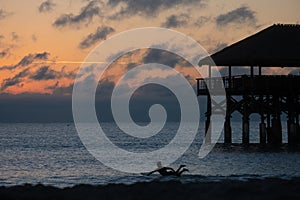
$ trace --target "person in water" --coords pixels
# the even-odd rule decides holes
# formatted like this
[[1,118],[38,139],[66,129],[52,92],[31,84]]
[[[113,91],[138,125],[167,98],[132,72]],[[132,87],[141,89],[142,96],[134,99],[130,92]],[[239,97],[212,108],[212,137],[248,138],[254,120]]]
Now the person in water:
[[162,165],[160,161],[158,162],[157,163],[157,167],[159,167],[155,170],[148,173],[147,176],[148,176],[156,172],[157,172],[163,176],[171,176],[169,175],[181,176],[182,173],[186,171],[190,171],[186,168],[186,165],[180,165],[180,167],[175,171],[173,168],[169,167],[162,167]]

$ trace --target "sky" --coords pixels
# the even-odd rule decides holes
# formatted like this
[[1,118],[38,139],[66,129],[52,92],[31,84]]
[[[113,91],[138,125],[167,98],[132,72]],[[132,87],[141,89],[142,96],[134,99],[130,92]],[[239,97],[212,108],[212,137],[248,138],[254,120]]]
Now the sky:
[[[72,87],[78,69],[90,51],[103,41],[115,35],[134,28],[153,27],[163,27],[178,31],[189,36],[201,44],[209,53],[213,53],[229,45],[255,33],[273,24],[281,23],[294,24],[300,23],[300,2],[296,0],[254,0],[250,1],[242,0],[92,0],[66,0],[62,1],[54,0],[12,0],[0,2],[0,68],[0,122],[43,122],[72,121],[71,103]],[[125,55],[114,63],[103,79],[98,90],[97,106],[106,109],[107,105],[106,96],[111,91],[119,77],[124,73],[126,68],[146,62],[160,60],[171,57],[165,54],[144,50]],[[140,91],[144,95],[141,101],[136,102],[137,110],[143,110],[153,102],[155,95],[168,97],[173,96],[153,85],[155,94],[144,92],[145,88]],[[288,69],[277,68],[264,72],[269,74],[280,73],[285,74],[289,73]],[[158,98],[172,109],[172,104],[168,98]],[[155,70],[150,74],[159,76],[162,72]],[[185,68],[185,76],[189,78],[189,73],[194,73]],[[177,62],[173,68],[179,68],[182,62]],[[105,116],[111,115],[105,111]],[[166,64],[173,64],[170,60]],[[109,120],[110,116],[103,119]],[[149,99],[150,94],[153,98]]]

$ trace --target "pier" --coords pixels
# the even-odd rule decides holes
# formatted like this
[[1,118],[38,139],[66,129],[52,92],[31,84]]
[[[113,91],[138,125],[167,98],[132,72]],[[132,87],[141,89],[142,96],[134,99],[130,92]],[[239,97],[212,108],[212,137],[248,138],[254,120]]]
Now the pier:
[[[208,88],[218,94],[217,88],[220,87],[220,78],[212,77],[211,68],[211,58],[217,66],[226,67],[227,75],[221,78],[222,83],[222,87],[226,92],[226,108],[224,128],[224,143],[231,143],[232,139],[231,120],[233,112],[239,112],[242,117],[242,124],[241,135],[243,144],[249,144],[250,132],[250,114],[257,114],[260,116],[259,131],[260,144],[282,144],[282,120],[284,113],[287,117],[287,124],[288,144],[300,144],[300,129],[299,124],[300,106],[300,74],[292,75],[271,75],[263,74],[264,68],[274,67],[289,68],[294,70],[300,67],[300,25],[284,25],[280,24],[271,26],[224,49],[199,61],[199,67],[207,67],[209,77],[197,79],[197,96],[207,96],[207,104],[205,130],[208,135],[212,112],[215,107],[221,107],[224,102],[218,103],[212,102]],[[236,66],[245,66],[249,67],[249,73],[238,75],[232,75],[232,70]]]

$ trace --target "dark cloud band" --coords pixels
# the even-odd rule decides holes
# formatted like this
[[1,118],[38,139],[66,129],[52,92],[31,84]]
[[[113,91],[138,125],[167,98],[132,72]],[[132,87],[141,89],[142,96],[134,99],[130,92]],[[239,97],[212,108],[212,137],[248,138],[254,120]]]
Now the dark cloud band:
[[174,7],[178,5],[191,5],[196,4],[201,6],[205,5],[205,1],[203,0],[109,0],[108,5],[114,8],[120,5],[123,5],[121,10],[110,17],[113,18],[121,18],[139,14],[139,15],[150,16],[154,16],[158,14],[160,12]]
[[170,28],[175,28],[187,25],[189,18],[190,17],[186,14],[183,14],[179,15],[170,15],[162,25],[163,27]]
[[95,44],[97,42],[101,40],[105,40],[107,36],[115,31],[112,27],[102,26],[103,27],[98,27],[95,32],[90,34],[85,38],[81,41],[79,47],[82,49],[88,48]]
[[42,53],[29,54],[25,56],[21,59],[21,61],[14,65],[6,66],[4,66],[0,67],[0,71],[5,70],[14,70],[14,69],[27,66],[31,64],[35,61],[42,60],[47,60],[50,54],[51,53],[46,52],[42,52]]
[[38,9],[40,13],[48,12],[52,11],[56,5],[52,0],[47,0],[44,2],[42,2]]
[[242,24],[246,22],[256,23],[256,19],[255,12],[246,6],[241,6],[243,7],[240,7],[227,13],[219,15],[216,19],[216,24],[220,26],[224,26],[233,23]]
[[78,15],[70,14],[64,14],[57,18],[53,24],[53,26],[57,27],[74,26],[80,25],[82,23],[90,23],[94,16],[100,15],[100,11],[99,2],[97,1],[91,1],[84,7],[83,7]]

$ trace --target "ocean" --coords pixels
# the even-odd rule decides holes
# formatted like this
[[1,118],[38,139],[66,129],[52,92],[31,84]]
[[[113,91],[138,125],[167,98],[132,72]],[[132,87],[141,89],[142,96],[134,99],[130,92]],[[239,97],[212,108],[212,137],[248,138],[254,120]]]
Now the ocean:
[[[261,147],[258,145],[245,146],[237,143],[241,143],[241,126],[240,122],[232,122],[233,138],[233,145],[222,145],[223,137],[219,139],[220,144],[216,145],[211,153],[202,159],[197,156],[200,148],[203,136],[203,132],[200,130],[190,147],[171,167],[176,168],[181,164],[187,165],[189,172],[180,177],[162,177],[158,174],[149,176],[144,176],[140,174],[130,174],[117,171],[105,166],[91,155],[83,145],[72,123],[0,123],[0,186],[7,186],[18,185],[27,183],[32,184],[42,184],[63,187],[81,184],[104,185],[112,183],[119,183],[130,184],[138,182],[161,181],[177,180],[185,183],[190,182],[215,181],[220,181],[226,179],[231,179],[246,180],[250,178],[262,179],[268,177],[275,177],[287,179],[300,176],[300,153],[299,148],[289,148],[285,145],[273,149]],[[152,139],[151,142],[135,143],[130,142],[127,137],[116,137],[116,133],[121,131],[112,123],[102,123],[102,127],[110,134],[116,144],[123,148],[138,152],[150,150],[163,146],[173,134],[178,126],[178,123],[168,123],[159,138]],[[258,143],[258,125],[256,121],[251,124],[250,142],[254,143]],[[287,142],[285,122],[283,123],[283,143]],[[153,170],[157,167],[153,165]],[[109,155],[109,149],[107,153]]]

